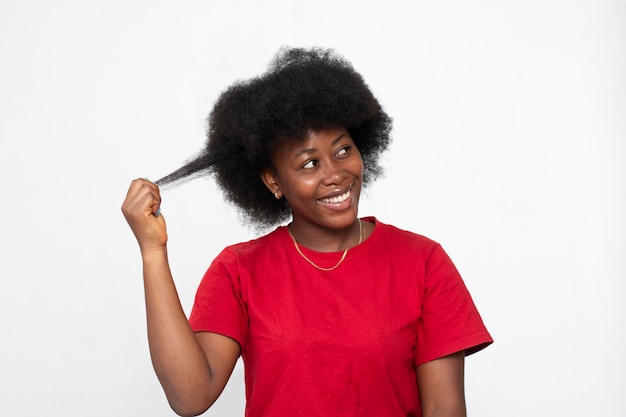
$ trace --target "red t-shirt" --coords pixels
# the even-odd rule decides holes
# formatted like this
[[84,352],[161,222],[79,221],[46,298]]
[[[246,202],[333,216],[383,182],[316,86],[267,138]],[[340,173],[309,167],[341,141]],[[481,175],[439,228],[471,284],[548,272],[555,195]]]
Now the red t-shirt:
[[[258,239],[228,247],[214,260],[200,284],[190,319],[193,330],[219,333],[235,339],[241,346],[244,363],[246,388],[246,417],[337,416],[422,416],[415,367],[428,361],[463,350],[469,354],[484,348],[492,341],[457,270],[439,244],[427,238],[366,218],[376,225],[369,239],[349,250],[345,260],[333,271],[319,271],[298,254],[286,227],[280,227],[271,233]],[[319,253],[300,246],[305,255],[319,266],[330,267],[336,264],[343,252]]]

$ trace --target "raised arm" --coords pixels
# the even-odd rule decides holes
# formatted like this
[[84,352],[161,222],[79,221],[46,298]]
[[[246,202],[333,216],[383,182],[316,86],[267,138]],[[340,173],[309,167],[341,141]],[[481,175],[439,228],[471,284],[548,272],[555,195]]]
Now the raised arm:
[[132,181],[122,207],[122,211],[138,242],[142,254],[149,348],[154,369],[173,410],[181,416],[191,416],[201,414],[209,408],[221,393],[231,374],[240,352],[240,346],[236,341],[228,337],[212,333],[202,333],[194,334],[190,327],[181,305],[172,276],[167,257],[167,235],[164,217],[158,213],[161,200],[159,190],[155,184],[142,179]]

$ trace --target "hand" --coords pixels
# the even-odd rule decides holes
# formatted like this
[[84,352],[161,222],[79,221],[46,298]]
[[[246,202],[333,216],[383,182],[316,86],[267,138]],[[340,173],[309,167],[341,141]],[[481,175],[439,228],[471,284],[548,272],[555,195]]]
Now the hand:
[[142,253],[152,249],[160,249],[164,248],[167,242],[167,236],[165,220],[160,213],[160,209],[161,199],[159,189],[157,185],[145,179],[137,179],[132,181],[125,199],[122,205],[122,211],[139,244]]

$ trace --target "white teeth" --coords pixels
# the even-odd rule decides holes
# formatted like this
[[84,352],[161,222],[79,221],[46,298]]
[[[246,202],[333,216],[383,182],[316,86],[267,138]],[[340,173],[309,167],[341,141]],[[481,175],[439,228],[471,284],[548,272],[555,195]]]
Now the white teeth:
[[321,199],[322,202],[335,204],[340,203],[346,200],[350,197],[350,190],[347,191],[347,192],[341,195],[334,197]]

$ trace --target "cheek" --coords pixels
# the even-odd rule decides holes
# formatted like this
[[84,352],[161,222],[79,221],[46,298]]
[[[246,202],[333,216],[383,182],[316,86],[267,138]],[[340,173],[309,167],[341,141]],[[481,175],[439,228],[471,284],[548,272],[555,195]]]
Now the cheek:
[[353,166],[353,171],[354,175],[360,178],[364,177],[363,176],[364,166],[362,160],[359,155],[359,159],[355,158],[355,160]]
[[315,194],[318,182],[316,179],[309,177],[305,178],[301,178],[296,181],[290,181],[287,186],[284,190],[284,194],[294,200],[307,198]]
[[299,189],[302,194],[308,196],[314,196],[317,190],[320,183],[319,179],[312,178],[308,178],[304,180],[299,184]]

